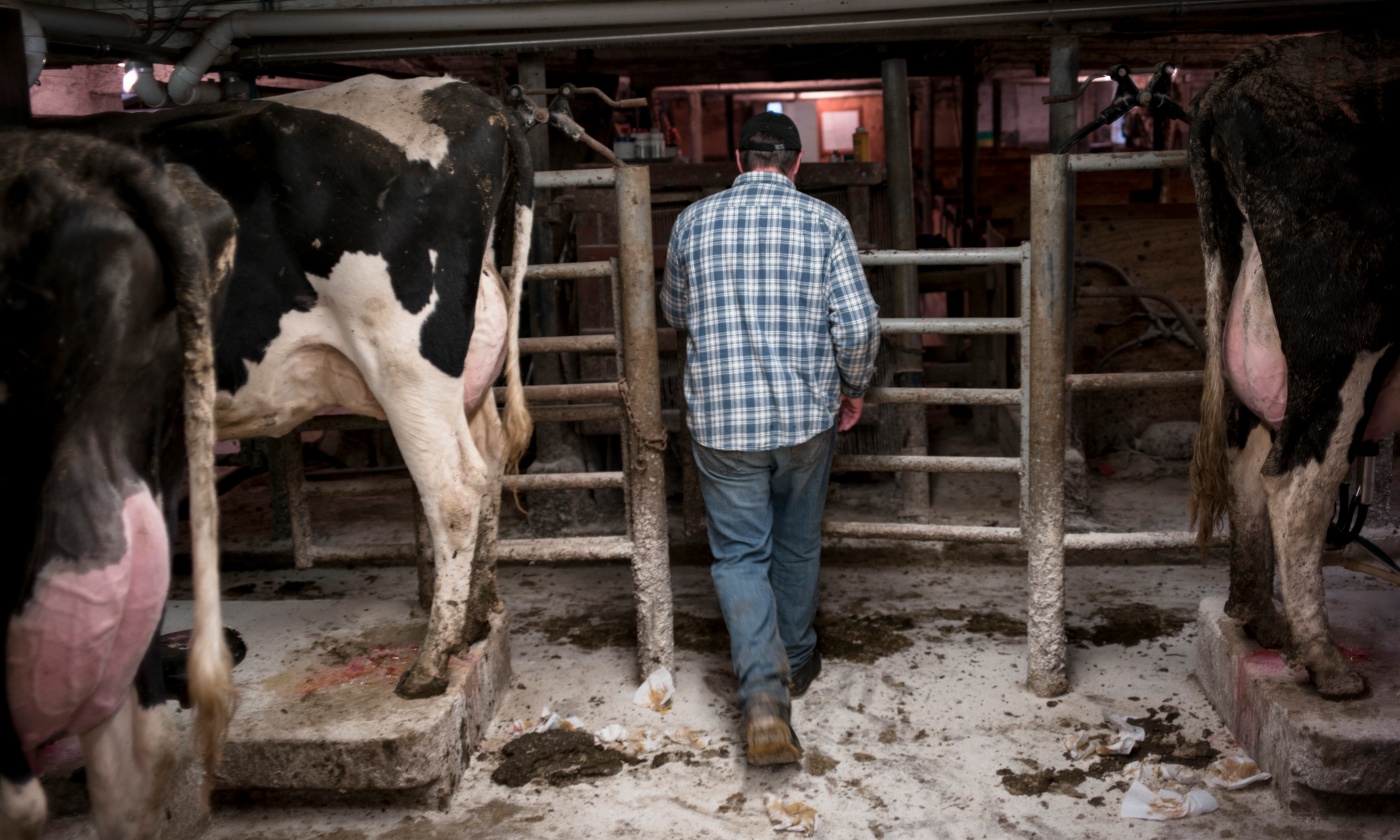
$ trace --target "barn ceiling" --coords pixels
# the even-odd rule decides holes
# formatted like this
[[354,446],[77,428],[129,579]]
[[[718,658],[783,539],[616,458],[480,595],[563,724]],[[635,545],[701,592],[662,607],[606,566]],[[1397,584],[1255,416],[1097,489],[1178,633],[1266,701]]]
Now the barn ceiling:
[[[1145,68],[1167,59],[1182,67],[1216,67],[1262,36],[1311,31],[1398,17],[1394,0],[1323,2],[1236,0],[990,0],[974,4],[967,0],[619,0],[600,3],[557,2],[515,3],[478,0],[450,5],[490,13],[491,30],[415,32],[356,37],[332,35],[240,38],[221,54],[213,69],[237,69],[249,74],[333,79],[370,69],[415,75],[447,73],[488,83],[512,75],[522,47],[537,47],[552,78],[628,77],[638,92],[659,86],[878,76],[883,59],[905,57],[911,76],[1043,74],[1051,35],[1078,35],[1081,68],[1104,69],[1120,62]],[[186,54],[201,30],[233,11],[259,18],[315,12],[329,20],[348,10],[421,8],[435,3],[343,0],[263,0],[259,2],[152,0],[68,0],[44,5],[129,17],[141,37],[126,39],[47,31],[50,65],[119,61],[131,56],[171,64]],[[574,25],[545,27],[558,19]]]

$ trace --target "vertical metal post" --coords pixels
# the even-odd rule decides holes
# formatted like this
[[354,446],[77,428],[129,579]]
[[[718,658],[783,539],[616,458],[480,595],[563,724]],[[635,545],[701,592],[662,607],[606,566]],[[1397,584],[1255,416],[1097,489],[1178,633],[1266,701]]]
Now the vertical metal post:
[[301,434],[298,430],[284,436],[267,439],[267,452],[275,530],[278,537],[290,537],[295,568],[306,569],[312,566],[312,547],[313,537],[309,508],[305,492],[305,478]]
[[[1074,94],[1078,86],[1079,54],[1079,41],[1076,36],[1059,35],[1051,38],[1049,75],[1050,95],[1055,96]],[[1078,129],[1078,110],[1079,100],[1057,103],[1050,106],[1050,148],[1054,149],[1073,135]]]
[[[891,247],[902,250],[914,249],[916,242],[913,199],[913,178],[906,60],[890,59],[882,62],[883,104]],[[898,413],[902,454],[922,456],[928,453],[928,427],[923,405],[899,406]],[[908,518],[926,516],[930,505],[930,474],[907,471],[898,473],[897,480],[901,498],[901,515]],[[896,387],[923,387],[922,349],[919,335],[906,335],[899,338],[895,376]],[[890,268],[894,279],[894,317],[917,318],[919,313],[917,268],[911,264]]]
[[666,442],[661,415],[659,359],[656,320],[656,295],[653,256],[649,168],[639,166],[618,168],[615,189],[619,238],[619,295],[622,319],[625,425],[629,435],[627,468],[630,488],[629,529],[634,548],[632,567],[638,619],[638,656],[643,679],[659,667],[671,668],[674,650],[673,623],[662,451]]
[[1067,690],[1064,620],[1064,481],[1066,426],[1066,314],[1073,269],[1070,246],[1071,220],[1067,202],[1073,177],[1065,155],[1040,155],[1031,159],[1031,244],[1028,316],[1030,340],[1027,350],[1025,423],[1029,424],[1025,511],[1023,515],[1023,535],[1028,553],[1028,687],[1040,697],[1058,696]]
[[690,146],[689,155],[691,163],[704,163],[704,141],[703,94],[698,90],[692,90],[688,92],[689,116],[688,137]]
[[977,139],[980,78],[970,67],[961,78],[962,90],[962,107],[961,148],[962,164],[961,189],[962,215],[959,239],[955,244],[961,247],[977,247],[976,237],[977,203],[978,194],[977,181],[977,162],[978,152]]
[[27,61],[23,42],[22,17],[19,8],[0,8],[0,127],[7,128],[27,126],[31,117],[29,93],[27,83],[28,75]]

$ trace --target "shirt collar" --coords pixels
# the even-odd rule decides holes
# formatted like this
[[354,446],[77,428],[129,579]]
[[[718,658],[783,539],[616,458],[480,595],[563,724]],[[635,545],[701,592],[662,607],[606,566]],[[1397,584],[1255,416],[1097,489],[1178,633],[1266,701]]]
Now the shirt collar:
[[752,171],[741,173],[732,184],[736,187],[748,184],[763,184],[784,186],[790,189],[795,189],[792,181],[780,173],[773,171]]

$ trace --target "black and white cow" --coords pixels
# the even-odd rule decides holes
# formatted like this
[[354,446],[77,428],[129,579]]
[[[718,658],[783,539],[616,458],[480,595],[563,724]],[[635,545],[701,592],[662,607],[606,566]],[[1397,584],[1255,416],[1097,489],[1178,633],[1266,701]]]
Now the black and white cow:
[[[219,435],[222,439],[285,434],[318,412],[334,407],[388,420],[421,497],[432,536],[437,578],[427,634],[415,664],[398,687],[404,697],[430,696],[445,690],[448,656],[465,641],[469,595],[479,604],[495,604],[493,568],[471,580],[478,539],[493,539],[502,461],[518,459],[532,434],[518,373],[518,305],[532,222],[533,176],[519,116],[473,86],[444,77],[396,81],[369,75],[323,88],[257,101],[227,103],[82,121],[82,128],[189,165],[233,206],[241,230],[225,313],[216,329]],[[499,219],[513,225],[513,275],[506,284],[497,270],[492,245]],[[504,364],[508,379],[504,425],[490,390]]]
[[[1365,682],[1335,649],[1328,627],[1320,559],[1339,486],[1362,444],[1400,428],[1400,378],[1395,367],[1400,318],[1400,166],[1393,139],[1400,133],[1400,39],[1375,33],[1298,38],[1266,43],[1232,60],[1193,104],[1189,162],[1198,200],[1207,277],[1208,356],[1201,428],[1192,471],[1193,509],[1206,539],[1228,510],[1231,533],[1231,582],[1227,609],[1269,647],[1284,647],[1292,660],[1305,666],[1322,696],[1341,699],[1365,692]],[[1281,576],[1282,615],[1272,598],[1274,564]]]
[[170,575],[166,506],[178,498],[186,459],[191,465],[191,518],[197,620],[189,663],[191,690],[208,767],[216,763],[232,701],[230,664],[221,629],[217,559],[217,503],[213,484],[214,387],[210,297],[232,263],[234,220],[228,206],[184,166],[159,167],[130,150],[87,137],[50,132],[0,133],[0,399],[0,439],[5,442],[6,503],[0,508],[9,559],[0,564],[0,652],[0,838],[38,838],[46,816],[46,799],[38,781],[41,746],[63,735],[79,735],[87,761],[87,782],[98,832],[103,839],[153,837],[163,819],[165,790],[175,763],[175,729],[164,698],[156,640]]

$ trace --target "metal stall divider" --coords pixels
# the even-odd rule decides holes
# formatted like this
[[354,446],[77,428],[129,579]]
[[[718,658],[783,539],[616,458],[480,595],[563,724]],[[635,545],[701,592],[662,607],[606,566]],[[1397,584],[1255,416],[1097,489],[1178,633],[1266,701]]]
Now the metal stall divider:
[[1020,318],[881,319],[884,334],[935,333],[955,335],[1019,334],[1022,378],[1019,389],[921,388],[871,388],[867,402],[894,404],[1020,405],[1020,457],[887,456],[838,456],[832,470],[907,471],[1019,474],[1021,491],[1019,528],[901,523],[827,522],[823,531],[827,537],[1020,544],[1028,556],[1028,648],[1027,687],[1042,698],[1067,692],[1064,614],[1064,552],[1069,549],[1124,549],[1185,548],[1196,544],[1193,532],[1065,533],[1065,429],[1069,391],[1189,386],[1202,382],[1201,371],[1094,374],[1075,374],[1068,370],[1068,318],[1073,270],[1072,212],[1068,198],[1074,172],[1114,169],[1156,169],[1186,165],[1185,151],[1080,155],[1043,155],[1032,159],[1031,182],[1032,221],[1031,240],[1018,247],[957,249],[926,251],[869,250],[861,252],[862,265],[1017,265],[1021,271]]
[[[627,523],[626,536],[495,541],[497,561],[631,560],[637,609],[639,666],[643,677],[672,664],[674,643],[662,452],[666,443],[661,414],[648,169],[644,167],[536,172],[536,188],[614,188],[616,199],[620,246],[618,260],[528,267],[526,281],[573,280],[589,277],[611,278],[617,310],[615,334],[520,339],[521,353],[615,351],[620,375],[618,382],[524,387],[534,420],[548,422],[617,419],[622,423],[623,471],[505,476],[503,491],[537,491],[608,488],[624,490]],[[273,505],[279,539],[290,539],[295,567],[308,569],[315,563],[418,562],[420,603],[431,598],[433,574],[431,544],[412,480],[401,476],[306,482],[299,435],[304,431],[388,428],[386,422],[348,414],[315,417],[287,436],[269,441],[268,461],[273,487]],[[413,492],[416,523],[414,545],[331,546],[314,542],[307,500],[311,496],[351,496],[393,494]],[[496,388],[496,399],[504,399],[504,388]]]

